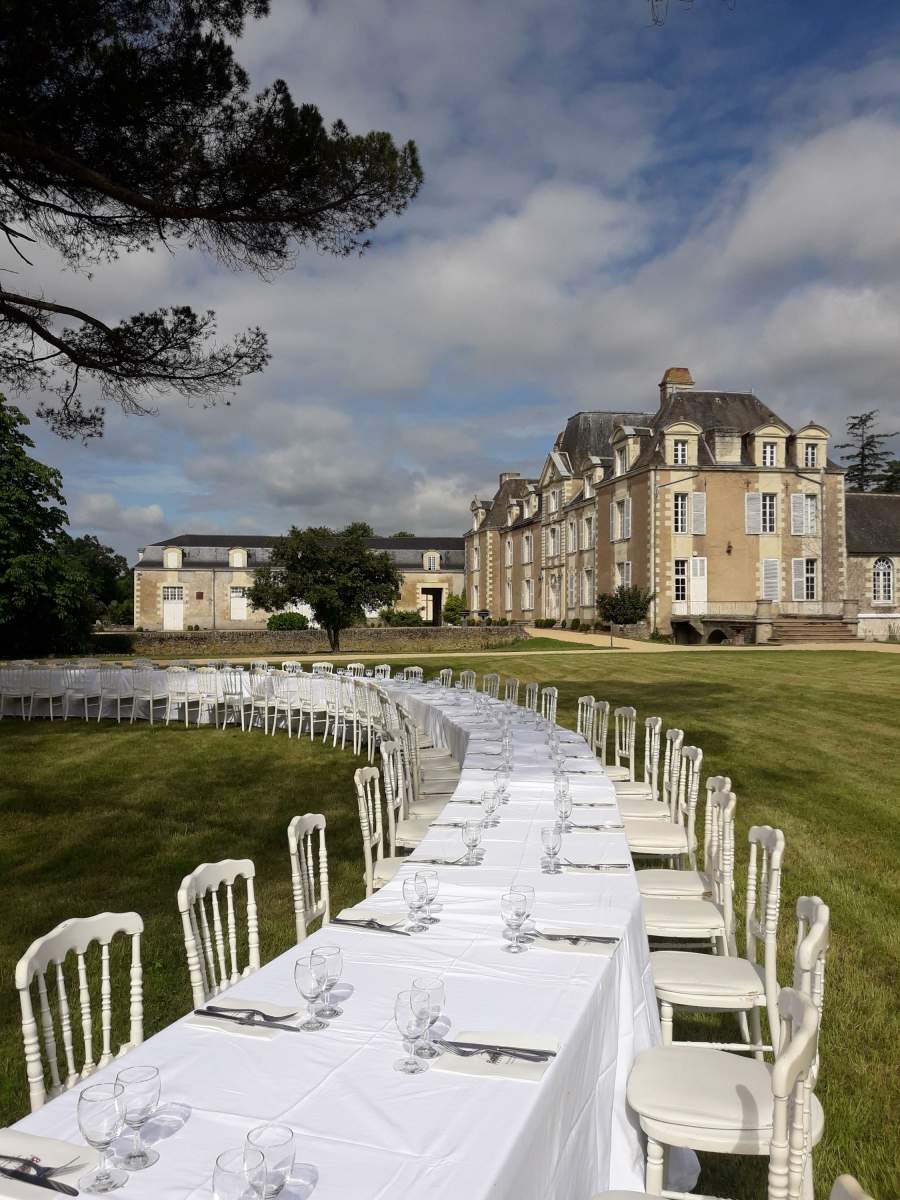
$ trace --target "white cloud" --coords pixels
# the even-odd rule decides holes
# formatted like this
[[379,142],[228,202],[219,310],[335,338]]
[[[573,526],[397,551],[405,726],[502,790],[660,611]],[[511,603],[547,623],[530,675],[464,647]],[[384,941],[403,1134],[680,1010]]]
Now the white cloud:
[[69,512],[72,533],[94,533],[113,536],[117,546],[134,538],[150,541],[165,536],[172,531],[160,505],[156,504],[123,506],[114,495],[101,493],[77,493],[70,499]]

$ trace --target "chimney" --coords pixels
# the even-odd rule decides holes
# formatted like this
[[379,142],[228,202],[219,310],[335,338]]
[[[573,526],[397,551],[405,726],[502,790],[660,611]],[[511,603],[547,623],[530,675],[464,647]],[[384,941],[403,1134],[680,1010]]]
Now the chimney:
[[659,385],[660,393],[660,403],[661,407],[674,392],[693,389],[694,383],[690,370],[685,367],[669,367],[664,373]]
[[499,484],[501,488],[505,483],[513,479],[520,478],[520,472],[516,471],[508,471],[500,473],[499,478]]

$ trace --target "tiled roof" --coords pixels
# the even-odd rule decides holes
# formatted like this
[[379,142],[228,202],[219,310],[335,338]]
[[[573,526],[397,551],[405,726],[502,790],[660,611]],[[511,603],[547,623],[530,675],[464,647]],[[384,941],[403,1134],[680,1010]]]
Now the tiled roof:
[[846,515],[846,551],[851,554],[877,555],[881,554],[894,555],[900,554],[900,494],[857,493],[849,492],[845,495]]

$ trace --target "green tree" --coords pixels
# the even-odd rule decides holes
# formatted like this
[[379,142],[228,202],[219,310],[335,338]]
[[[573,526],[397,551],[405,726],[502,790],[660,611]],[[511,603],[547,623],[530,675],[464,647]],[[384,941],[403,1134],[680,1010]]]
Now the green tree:
[[597,609],[602,619],[609,624],[620,625],[635,624],[645,620],[655,593],[644,588],[634,585],[629,587],[621,586],[612,593],[602,593],[597,599]]
[[[327,128],[314,104],[297,104],[281,79],[255,96],[233,49],[248,19],[266,16],[270,0],[28,0],[0,0],[0,230],[19,270],[31,266],[30,245],[43,242],[76,270],[138,250],[174,249],[179,243],[208,252],[228,269],[248,268],[267,274],[291,264],[299,247],[344,257],[365,250],[369,231],[388,215],[402,213],[424,179],[413,141],[397,147],[387,131],[353,135],[340,119]],[[148,412],[147,394],[172,391],[212,404],[268,362],[266,334],[256,326],[224,344],[216,344],[215,314],[176,305],[110,322],[80,307],[56,302],[38,280],[0,288],[0,367],[15,387],[50,387],[59,398],[39,411],[61,435],[89,437],[102,432],[103,405],[84,410],[77,395],[82,376],[94,381],[103,402],[119,403],[125,412]]]
[[461,593],[455,594],[449,591],[443,602],[442,617],[444,622],[455,625],[461,624],[463,620],[463,612],[466,608],[465,596]]
[[862,414],[850,416],[847,421],[848,442],[835,445],[837,449],[846,449],[851,452],[841,456],[842,461],[849,463],[846,472],[846,486],[852,490],[867,491],[884,472],[891,455],[882,445],[897,435],[876,432],[875,427],[878,410],[871,410]]
[[363,620],[364,610],[393,605],[400,593],[401,574],[388,553],[370,551],[365,544],[372,529],[360,521],[338,531],[323,527],[291,528],[287,536],[279,539],[273,547],[269,562],[258,567],[249,598],[253,607],[270,612],[281,610],[289,603],[309,605],[318,624],[327,632],[332,651],[338,650],[341,631]]
[[96,609],[88,588],[88,575],[78,559],[65,554],[60,547],[68,520],[64,507],[61,473],[31,458],[27,451],[35,445],[22,429],[29,424],[27,416],[0,396],[0,656],[8,657],[82,648],[88,636]]
[[880,493],[900,493],[900,460],[896,459],[887,463],[877,485],[873,490]]
[[107,611],[111,605],[130,597],[132,585],[130,573],[126,559],[109,546],[102,544],[95,535],[87,535],[75,538],[62,533],[60,540],[60,549],[67,556],[79,564],[89,582],[90,595],[97,607],[98,615]]

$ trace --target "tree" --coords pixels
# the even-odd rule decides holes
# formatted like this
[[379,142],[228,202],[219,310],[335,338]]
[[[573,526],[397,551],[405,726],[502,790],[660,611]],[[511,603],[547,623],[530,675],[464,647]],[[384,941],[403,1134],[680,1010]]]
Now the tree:
[[74,539],[67,534],[61,534],[61,551],[80,564],[91,583],[91,594],[99,607],[104,608],[121,598],[120,581],[125,577],[130,587],[129,569],[126,559],[112,548],[101,543],[96,536],[88,534]]
[[893,494],[900,493],[900,460],[896,459],[887,463],[878,483],[879,484],[873,490],[880,493],[889,493]]
[[417,537],[414,533],[402,530],[401,530],[391,535],[395,538],[402,538],[404,539]]
[[442,611],[442,618],[445,623],[456,625],[461,624],[463,620],[463,614],[466,607],[465,595],[461,594],[455,594],[449,591],[447,595],[444,599]]
[[[59,254],[68,267],[81,270],[130,252],[185,245],[204,250],[230,269],[245,267],[267,274],[290,264],[299,247],[345,256],[368,247],[366,236],[387,215],[401,213],[420,188],[423,176],[414,142],[398,147],[386,131],[353,135],[340,119],[327,128],[313,104],[297,104],[281,79],[253,97],[247,74],[235,60],[232,43],[242,35],[246,19],[266,16],[269,0],[48,0],[0,0],[0,228],[19,271],[31,266],[29,246],[41,242]],[[149,412],[148,396],[171,390],[211,405],[268,362],[266,334],[255,326],[226,344],[215,344],[215,314],[177,305],[110,321],[82,308],[56,302],[37,284],[8,284],[0,285],[0,368],[16,388],[39,385],[58,397],[38,411],[60,435],[88,438],[102,432],[103,403],[119,403],[125,412]],[[85,375],[98,385],[102,405],[85,410],[77,392]]]
[[632,586],[620,586],[612,593],[603,593],[598,597],[597,610],[604,621],[612,625],[623,625],[636,624],[645,620],[655,594],[647,589],[634,585]]
[[851,453],[841,456],[842,461],[850,463],[846,471],[846,486],[854,490],[867,491],[884,471],[891,456],[883,447],[883,443],[895,437],[896,433],[887,434],[874,432],[878,410],[871,410],[862,414],[850,416],[847,421],[847,433],[850,440],[836,445],[836,449],[849,449]]
[[359,522],[338,531],[323,527],[291,528],[287,536],[277,540],[272,549],[270,560],[258,568],[249,596],[251,606],[270,612],[282,609],[289,604],[308,604],[317,622],[327,632],[332,651],[339,650],[340,631],[364,619],[365,610],[393,604],[400,595],[401,574],[388,553],[368,550],[365,539],[372,535],[369,525]]
[[61,473],[36,461],[26,452],[35,445],[22,428],[30,423],[23,413],[0,396],[0,658],[58,650],[80,649],[85,643],[96,611],[90,595],[88,576],[81,561],[61,550],[67,520]]

